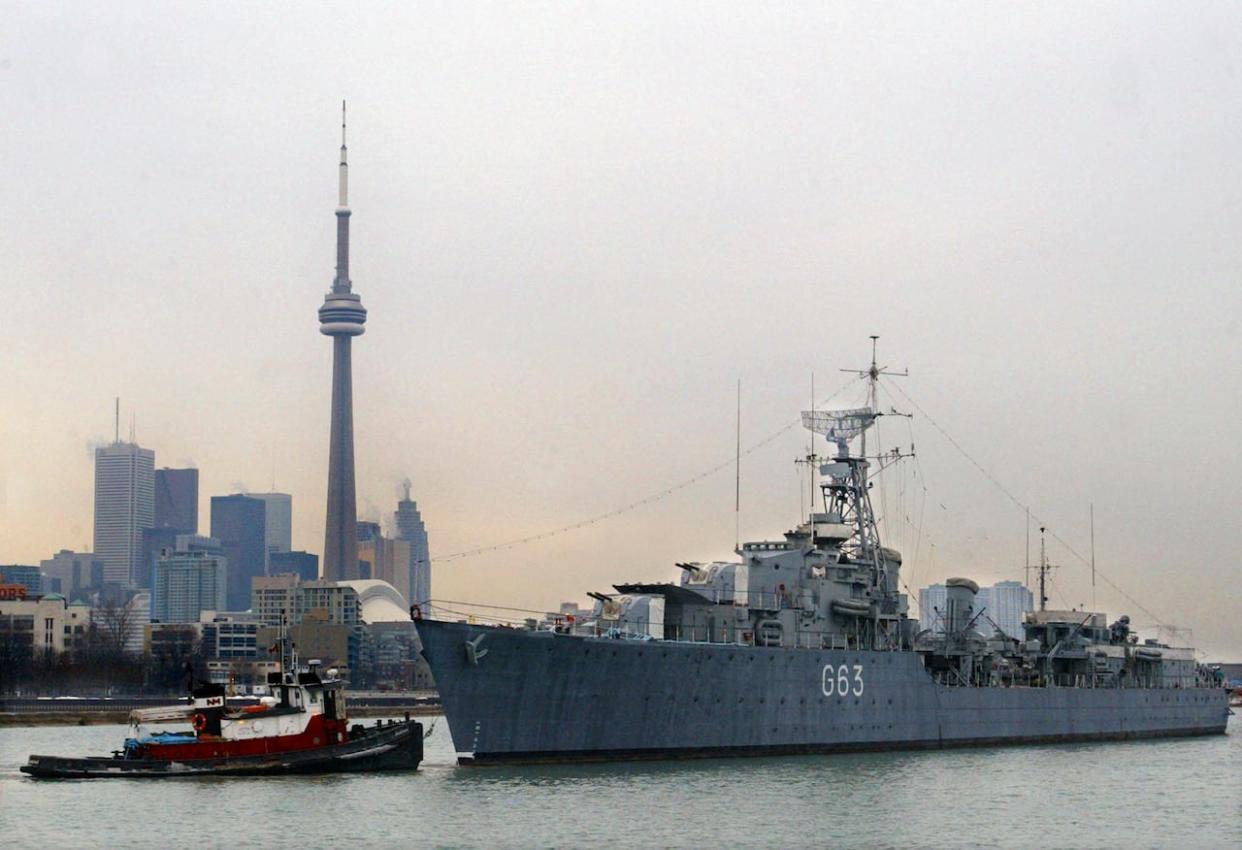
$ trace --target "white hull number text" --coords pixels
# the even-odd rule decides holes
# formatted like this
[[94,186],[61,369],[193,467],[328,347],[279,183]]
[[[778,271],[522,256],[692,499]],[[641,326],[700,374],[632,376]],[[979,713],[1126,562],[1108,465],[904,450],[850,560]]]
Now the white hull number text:
[[851,669],[847,664],[836,667],[827,664],[823,669],[822,676],[822,691],[825,696],[847,696],[851,694],[856,697],[862,696],[864,690],[863,671],[863,665],[853,665],[851,678]]

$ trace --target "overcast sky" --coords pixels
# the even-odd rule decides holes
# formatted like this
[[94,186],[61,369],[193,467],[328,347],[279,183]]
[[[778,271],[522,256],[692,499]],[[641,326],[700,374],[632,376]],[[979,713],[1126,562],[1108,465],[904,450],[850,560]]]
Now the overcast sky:
[[[210,496],[246,489],[292,492],[295,548],[322,551],[331,355],[315,314],[332,279],[339,100],[349,99],[353,280],[370,317],[353,350],[359,510],[368,519],[391,511],[408,475],[438,557],[561,527],[654,494],[732,457],[736,380],[743,381],[742,445],[757,443],[795,419],[815,388],[825,397],[869,359],[869,334],[880,334],[881,362],[911,371],[900,385],[924,413],[889,423],[885,445],[915,443],[919,460],[884,476],[885,539],[903,550],[911,588],[958,574],[986,582],[1023,576],[1025,514],[954,448],[932,421],[1081,555],[1089,555],[1088,511],[1095,504],[1097,567],[1144,608],[1099,582],[1094,601],[1111,615],[1186,626],[1215,657],[1242,658],[1238,602],[1242,277],[1242,6],[1221,3],[861,4],[184,4],[6,2],[0,43],[3,191],[0,195],[0,563],[29,563],[92,542],[92,447],[111,438],[114,395],[161,466],[198,465],[205,532]],[[645,507],[545,541],[437,565],[435,597],[542,609],[623,580],[676,578],[675,561],[728,557],[734,543],[734,479],[730,467]],[[777,536],[798,521],[806,434],[792,428],[742,461],[742,537]],[[1054,606],[1092,604],[1089,569],[1055,541]],[[885,405],[912,406],[890,389]],[[861,401],[857,384],[836,401]]]

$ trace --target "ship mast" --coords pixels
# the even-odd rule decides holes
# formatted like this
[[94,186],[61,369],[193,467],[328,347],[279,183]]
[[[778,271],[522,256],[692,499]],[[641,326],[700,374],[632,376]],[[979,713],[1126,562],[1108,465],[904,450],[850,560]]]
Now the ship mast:
[[[818,468],[826,520],[831,523],[841,523],[854,528],[850,539],[841,543],[841,549],[853,562],[869,565],[871,597],[875,603],[869,616],[872,646],[878,646],[882,636],[891,644],[893,635],[880,627],[897,614],[897,577],[890,574],[889,565],[882,550],[877,521],[870,497],[870,460],[879,461],[881,471],[886,460],[891,461],[911,455],[898,450],[870,459],[866,451],[866,432],[880,414],[878,407],[878,380],[881,375],[908,376],[907,370],[898,371],[879,366],[876,355],[878,336],[872,334],[872,362],[866,370],[840,370],[864,377],[868,382],[866,406],[852,409],[804,411],[802,417],[804,427],[823,436],[836,446],[835,456]],[[814,543],[818,519],[813,513],[808,525]],[[856,438],[860,439],[859,453],[852,453],[848,445]],[[812,465],[819,459],[811,452],[805,462]]]
[[1045,611],[1048,599],[1046,585],[1048,572],[1056,567],[1048,563],[1046,551],[1046,540],[1045,536],[1046,528],[1041,526],[1040,531],[1041,536],[1040,541],[1040,561],[1038,569],[1039,581],[1039,611]]
[[[858,375],[867,379],[868,387],[866,406],[870,408],[876,416],[883,415],[879,412],[878,397],[878,380],[880,376],[908,377],[908,368],[900,371],[891,370],[887,367],[879,367],[877,361],[877,351],[878,335],[871,335],[872,347],[872,359],[869,367],[865,370],[841,369],[842,372]],[[866,435],[865,430],[861,436],[860,451],[862,457],[866,459]]]

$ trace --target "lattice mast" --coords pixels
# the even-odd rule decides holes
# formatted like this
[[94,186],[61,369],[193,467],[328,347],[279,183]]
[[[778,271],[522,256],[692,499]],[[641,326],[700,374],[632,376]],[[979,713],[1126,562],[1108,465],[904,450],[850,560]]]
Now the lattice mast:
[[[884,556],[878,525],[870,496],[870,460],[885,461],[909,456],[898,451],[874,459],[866,455],[866,433],[881,414],[878,409],[878,381],[881,376],[907,376],[907,370],[898,371],[879,366],[876,357],[877,336],[872,335],[872,362],[866,370],[841,370],[862,376],[868,382],[866,406],[848,409],[803,411],[802,418],[804,427],[835,444],[835,458],[819,467],[823,509],[829,519],[851,526],[854,534],[840,545],[842,554],[855,562],[870,565],[871,590],[878,603],[872,626],[879,635],[881,613],[894,613],[896,609],[896,576],[888,576],[888,559]],[[857,455],[851,454],[850,443],[858,439],[859,451]],[[812,514],[810,525],[813,532],[817,518]]]

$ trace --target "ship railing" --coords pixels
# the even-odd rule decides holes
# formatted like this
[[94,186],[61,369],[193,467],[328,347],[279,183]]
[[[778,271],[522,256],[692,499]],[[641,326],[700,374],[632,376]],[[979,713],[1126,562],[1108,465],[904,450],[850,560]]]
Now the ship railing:
[[[674,642],[746,646],[763,645],[762,638],[756,635],[753,628],[732,626],[709,628],[705,626],[683,626],[646,621],[637,621],[628,629],[610,629],[607,635],[624,639],[651,639],[653,627],[663,632],[663,640]],[[871,649],[881,650],[893,648],[877,639],[874,646],[868,646],[846,634],[819,630],[799,630],[794,633],[793,648],[813,650],[848,650]]]
[[[731,594],[733,604],[742,607],[747,607],[760,611],[775,611],[799,607],[792,593],[787,591],[779,592],[736,590]],[[713,594],[713,601],[720,604],[719,590],[715,590]]]

